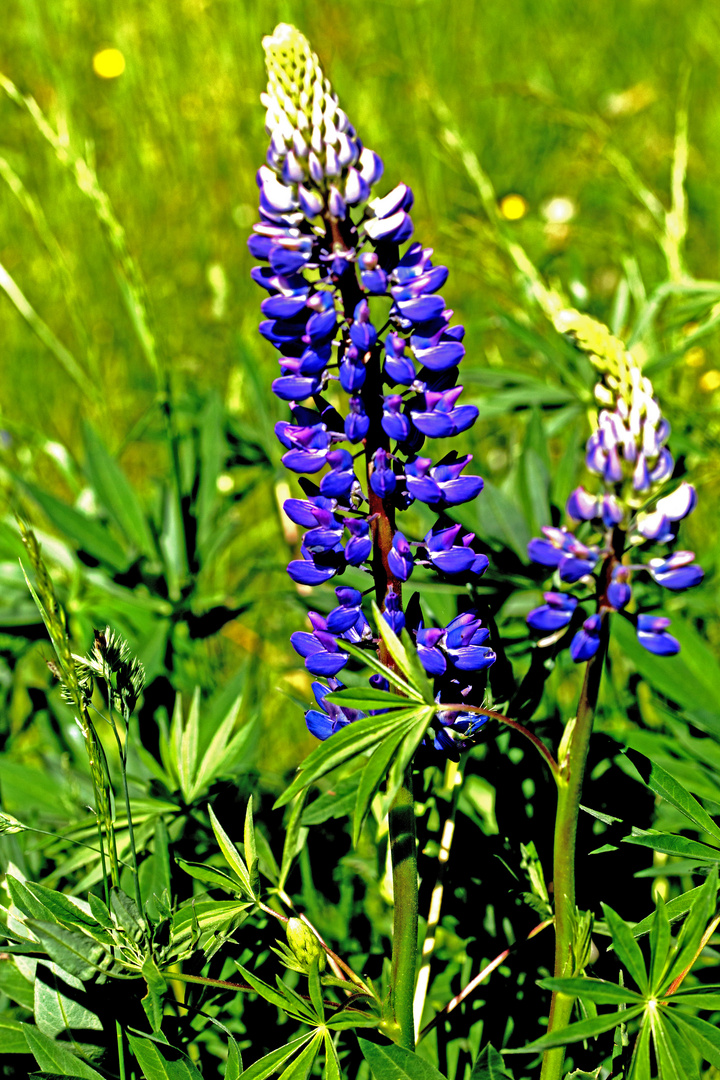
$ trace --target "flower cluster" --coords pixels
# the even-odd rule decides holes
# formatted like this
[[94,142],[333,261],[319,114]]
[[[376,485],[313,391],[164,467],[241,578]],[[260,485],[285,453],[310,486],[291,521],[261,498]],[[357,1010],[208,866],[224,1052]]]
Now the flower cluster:
[[[432,250],[412,241],[412,190],[402,182],[387,194],[373,197],[384,163],[358,138],[305,38],[293,27],[281,25],[264,42],[268,71],[266,127],[270,142],[265,165],[258,171],[260,218],[248,243],[258,262],[251,275],[266,292],[259,331],[277,349],[280,371],[272,391],[290,406],[292,419],[275,425],[286,468],[300,475],[305,498],[288,499],[284,512],[305,530],[299,556],[287,568],[292,579],[303,587],[324,584],[352,567],[370,571],[387,620],[396,631],[405,623],[400,590],[419,564],[455,580],[471,580],[486,571],[488,558],[474,548],[474,536],[442,519],[443,511],[475,498],[484,487],[481,477],[465,473],[472,456],[449,453],[439,462],[421,454],[425,441],[457,435],[474,424],[479,410],[460,401],[459,366],[465,353],[463,327],[451,324],[452,315],[439,291],[448,278],[448,268],[432,263]],[[334,678],[349,658],[343,643],[373,643],[372,633],[362,610],[362,595],[354,588],[338,587],[336,608],[326,617],[311,611],[312,632],[293,633],[292,642],[313,674]],[[487,635],[474,617],[441,630],[412,626],[420,657],[440,672],[480,670],[494,660],[494,653],[480,643]],[[411,540],[395,528],[395,515],[418,499],[441,516],[422,540]],[[308,713],[308,726],[320,738],[348,720],[324,707],[324,693],[316,691],[323,713]]]
[[[596,427],[587,443],[586,465],[601,480],[602,490],[594,494],[579,486],[569,497],[566,508],[568,517],[586,531],[588,542],[566,528],[544,527],[542,537],[531,540],[527,550],[532,561],[556,572],[559,583],[585,590],[584,599],[595,601],[596,611],[584,620],[572,639],[569,651],[576,662],[588,660],[599,650],[602,615],[608,612],[620,612],[634,623],[638,640],[648,651],[664,656],[676,654],[681,646],[667,630],[670,620],[645,614],[630,615],[625,609],[632,599],[631,579],[641,573],[668,590],[679,591],[699,584],[704,576],[701,567],[694,563],[694,552],[677,551],[640,562],[635,554],[654,546],[675,543],[678,523],[693,511],[698,500],[693,486],[683,481],[670,494],[662,494],[673,473],[674,461],[666,445],[671,427],[662,414],[649,379],[643,376],[631,353],[604,326],[574,311],[560,311],[556,319],[557,328],[570,335],[603,375],[594,392],[600,408]],[[535,630],[560,637],[571,623],[579,624],[578,598],[569,592],[545,592],[545,604],[528,613],[528,622]]]

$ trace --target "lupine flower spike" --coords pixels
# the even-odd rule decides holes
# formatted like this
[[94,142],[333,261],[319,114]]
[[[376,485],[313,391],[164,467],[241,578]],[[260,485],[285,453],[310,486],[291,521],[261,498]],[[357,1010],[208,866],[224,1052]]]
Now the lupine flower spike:
[[[305,499],[291,498],[284,505],[289,518],[306,529],[298,557],[287,571],[298,584],[317,587],[341,576],[349,566],[370,572],[377,598],[393,631],[410,630],[425,669],[437,678],[438,700],[467,700],[475,678],[496,659],[477,616],[468,611],[441,630],[405,617],[401,589],[419,563],[452,580],[469,581],[485,572],[489,560],[474,548],[474,536],[442,519],[421,541],[409,539],[395,525],[395,516],[417,499],[440,513],[475,498],[484,486],[481,477],[464,473],[472,458],[452,453],[439,462],[420,454],[426,440],[457,435],[474,424],[479,410],[460,401],[459,366],[465,353],[464,334],[439,292],[448,277],[448,268],[432,263],[433,250],[411,241],[413,193],[403,182],[381,196],[375,190],[383,175],[383,161],[358,137],[303,34],[284,23],[263,41],[267,61],[266,128],[270,141],[265,163],[257,172],[260,218],[249,241],[250,252],[261,264],[252,270],[253,279],[266,291],[259,330],[277,351],[280,370],[272,389],[290,408],[292,419],[276,425],[286,467],[302,476]],[[375,645],[357,589],[336,587],[337,605],[326,618],[310,612],[311,630],[293,633],[291,641],[312,674],[335,679],[350,657],[344,643]],[[320,709],[307,712],[307,726],[321,740],[361,715],[326,704],[327,686],[313,684]],[[475,733],[486,717],[446,715],[434,736],[435,747],[455,754],[454,734]]]
[[[679,550],[663,555],[653,554],[660,546],[675,545],[679,522],[690,514],[698,501],[693,486],[684,481],[672,487],[674,460],[667,446],[671,426],[662,414],[651,384],[625,346],[602,325],[573,310],[561,310],[555,318],[556,328],[569,336],[590,359],[602,377],[594,389],[599,409],[596,426],[587,443],[586,468],[598,479],[592,492],[581,486],[570,495],[566,509],[574,528],[583,529],[583,540],[566,528],[544,527],[543,538],[532,539],[527,550],[532,561],[555,571],[559,588],[567,584],[569,591],[544,593],[545,604],[528,614],[529,625],[557,639],[583,609],[577,605],[587,601],[596,606],[570,642],[570,654],[577,663],[591,658],[599,649],[601,615],[617,611],[634,623],[640,645],[659,656],[677,654],[681,645],[667,630],[670,620],[644,613],[630,614],[626,610],[632,599],[632,578],[642,576],[669,590],[678,591],[700,584],[704,575],[692,552]],[[652,557],[640,560],[647,551]]]

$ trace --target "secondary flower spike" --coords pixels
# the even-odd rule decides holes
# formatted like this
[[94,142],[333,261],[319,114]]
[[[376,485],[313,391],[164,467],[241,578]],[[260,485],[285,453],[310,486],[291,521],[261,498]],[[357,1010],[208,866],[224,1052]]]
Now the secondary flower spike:
[[[309,612],[311,629],[294,632],[291,642],[311,673],[334,678],[350,658],[345,642],[378,648],[362,608],[374,593],[391,628],[409,633],[421,656],[427,656],[427,641],[435,635],[438,700],[453,702],[474,691],[482,701],[483,672],[496,659],[476,618],[435,631],[406,616],[401,593],[416,565],[463,583],[486,572],[488,557],[476,549],[474,536],[442,517],[423,539],[411,537],[395,518],[417,499],[439,515],[481,493],[483,478],[465,472],[472,456],[451,452],[438,461],[425,454],[425,442],[460,435],[476,422],[478,407],[463,401],[458,369],[465,355],[464,334],[441,294],[449,269],[433,262],[433,251],[413,239],[413,191],[402,181],[383,193],[376,190],[385,170],[379,155],[365,146],[340,104],[308,41],[296,28],[282,23],[264,41],[268,81],[263,101],[269,142],[264,165],[258,169],[259,219],[247,244],[257,264],[250,273],[266,295],[261,305],[260,335],[276,350],[279,370],[272,386],[277,397],[290,406],[291,418],[275,425],[286,468],[300,477],[305,497],[287,499],[285,513],[305,530],[298,555],[288,565],[288,574],[302,588],[333,584],[337,600],[322,607],[327,616]],[[358,716],[328,712],[319,695],[321,709],[308,712],[308,726],[321,739]],[[455,747],[453,732],[467,735],[468,718],[455,715],[445,725],[451,734],[434,739],[436,747]],[[365,594],[355,587],[358,569],[371,578]],[[337,582],[352,567],[352,588]]]
[[[543,527],[544,537],[531,539],[528,549],[530,560],[556,572],[558,582],[584,591],[580,597],[556,592],[545,594],[546,605],[531,611],[526,620],[535,630],[555,631],[553,642],[572,619],[578,603],[594,603],[596,611],[587,618],[570,642],[571,657],[577,662],[588,660],[600,649],[602,618],[616,611],[634,623],[640,645],[660,656],[677,654],[681,646],[666,630],[669,620],[645,614],[634,615],[626,609],[633,599],[632,578],[640,576],[676,593],[699,584],[704,575],[692,552],[678,551],[658,556],[657,547],[675,544],[679,522],[693,511],[698,498],[692,485],[684,481],[667,493],[675,465],[666,443],[671,432],[651,385],[630,351],[601,324],[573,310],[561,310],[555,316],[556,329],[570,336],[601,374],[594,393],[599,407],[596,427],[586,445],[586,466],[600,480],[600,491],[592,492],[580,487],[571,493],[566,506],[567,515],[582,531],[582,539],[566,528]],[[645,562],[638,558],[646,551],[652,556]]]

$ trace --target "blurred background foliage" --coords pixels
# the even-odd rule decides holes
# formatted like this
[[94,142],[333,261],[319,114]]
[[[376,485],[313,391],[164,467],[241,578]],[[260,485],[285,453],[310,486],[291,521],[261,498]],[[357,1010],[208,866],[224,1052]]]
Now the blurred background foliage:
[[[527,563],[524,546],[540,525],[561,519],[566,495],[581,479],[593,374],[549,325],[531,292],[533,266],[575,306],[605,321],[640,352],[670,423],[678,471],[697,485],[701,503],[681,533],[707,571],[703,587],[665,603],[684,650],[676,660],[656,660],[619,631],[612,648],[586,802],[635,826],[652,823],[652,801],[641,799],[618,751],[625,744],[653,754],[714,808],[720,808],[718,587],[720,236],[720,13],[713,0],[609,2],[428,0],[278,2],[242,0],[4,0],[1,31],[0,160],[0,481],[9,503],[0,531],[0,791],[5,809],[41,827],[82,830],[89,781],[76,731],[44,665],[48,647],[17,563],[21,550],[10,508],[21,510],[38,532],[80,652],[89,647],[93,628],[109,623],[125,636],[149,672],[134,763],[135,797],[145,800],[147,842],[162,819],[191,859],[205,834],[187,792],[167,810],[178,783],[162,754],[177,695],[200,694],[203,748],[241,693],[239,750],[206,787],[231,808],[251,787],[270,796],[312,745],[301,718],[310,682],[287,641],[312,602],[284,574],[298,536],[279,508],[289,489],[272,426],[286,411],[270,394],[276,356],[256,332],[260,299],[250,280],[246,236],[256,216],[255,169],[264,160],[262,38],[279,21],[295,22],[310,38],[361,138],[385,158],[387,188],[403,179],[415,191],[415,234],[452,270],[444,295],[466,326],[465,398],[480,407],[480,421],[463,438],[488,486],[477,502],[457,515],[486,543],[492,565],[475,598],[506,642],[506,657],[493,670],[493,691],[555,740],[577,699],[580,672],[562,656],[537,693],[523,694],[531,647],[523,615],[539,601],[540,579]],[[495,911],[519,865],[519,844],[533,837],[546,858],[550,786],[535,761],[501,735],[471,753],[460,839],[499,856],[473,881],[487,896],[474,926],[458,925],[471,885],[460,880],[446,911],[439,954],[449,965],[430,996],[439,1005],[520,931]],[[374,850],[353,853],[335,834],[341,853],[322,873],[332,899],[312,916],[335,940],[380,953],[389,911]],[[648,914],[652,879],[673,892],[673,866],[649,855],[642,878],[628,890],[632,859],[602,895],[631,918]],[[501,967],[492,1008],[511,1017],[524,992]],[[357,930],[347,870],[366,880],[370,923]],[[443,622],[455,613],[456,591],[438,588],[428,612]],[[57,852],[29,853],[14,839],[13,856],[32,874]],[[589,817],[580,850],[601,845],[594,835],[619,826]],[[307,850],[301,859],[303,901],[315,905]],[[441,828],[434,795],[422,806],[429,836]],[[84,888],[78,869],[59,861],[58,879]],[[330,609],[332,593],[319,590],[311,605]],[[328,843],[327,821],[308,851]],[[679,864],[674,876],[688,889],[688,866]]]

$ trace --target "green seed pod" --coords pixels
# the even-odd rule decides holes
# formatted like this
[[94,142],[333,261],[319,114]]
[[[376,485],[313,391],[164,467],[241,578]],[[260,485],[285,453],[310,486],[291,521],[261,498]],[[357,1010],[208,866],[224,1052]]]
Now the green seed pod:
[[319,970],[323,971],[326,965],[326,954],[324,949],[317,937],[307,925],[298,918],[290,918],[287,923],[286,932],[288,944],[298,961],[305,967],[309,968],[313,960],[317,959]]

